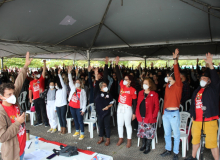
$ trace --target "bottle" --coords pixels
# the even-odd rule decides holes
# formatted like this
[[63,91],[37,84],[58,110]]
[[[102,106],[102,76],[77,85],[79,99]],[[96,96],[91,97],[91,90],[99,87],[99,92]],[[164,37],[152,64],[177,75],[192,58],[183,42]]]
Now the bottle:
[[26,130],[26,141],[30,140],[30,131],[28,130]]
[[35,150],[39,150],[39,141],[37,136],[36,135],[35,144]]

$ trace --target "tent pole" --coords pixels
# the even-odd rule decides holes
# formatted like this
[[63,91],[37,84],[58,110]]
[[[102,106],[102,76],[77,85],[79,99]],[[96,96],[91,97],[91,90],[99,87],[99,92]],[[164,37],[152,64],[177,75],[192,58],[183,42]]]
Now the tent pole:
[[4,63],[3,62],[4,58],[2,56],[1,58],[1,66],[3,70],[4,66]]
[[146,56],[145,58],[145,70],[146,68]]
[[90,54],[89,50],[87,50],[87,54],[88,62],[88,66],[90,66]]

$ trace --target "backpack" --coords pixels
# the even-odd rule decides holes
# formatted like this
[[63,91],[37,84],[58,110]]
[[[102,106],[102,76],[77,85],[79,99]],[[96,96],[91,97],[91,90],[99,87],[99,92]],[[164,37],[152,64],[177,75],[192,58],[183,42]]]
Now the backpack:
[[69,157],[76,155],[78,155],[77,147],[73,146],[68,146],[64,147],[63,145],[60,145],[60,149],[62,150],[59,150],[53,149],[53,152],[58,155],[62,156]]

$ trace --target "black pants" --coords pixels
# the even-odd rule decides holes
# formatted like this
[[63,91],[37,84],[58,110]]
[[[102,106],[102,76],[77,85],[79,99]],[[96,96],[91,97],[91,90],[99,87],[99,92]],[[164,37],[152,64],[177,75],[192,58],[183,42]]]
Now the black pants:
[[[46,123],[48,126],[48,120],[46,112],[46,105],[44,99],[40,98],[34,100],[34,104],[37,115],[38,123],[42,123],[42,118],[43,116],[43,120],[46,126]],[[42,117],[41,115],[42,113]]]
[[59,119],[60,125],[62,127],[66,127],[67,123],[66,119],[67,105],[65,105],[61,107],[56,107],[57,114]]
[[110,138],[110,131],[111,133],[110,128],[110,117],[112,116],[109,115],[107,116],[106,116],[103,118],[102,119],[99,115],[98,118],[99,132],[99,136],[102,137],[104,136],[104,130],[106,134],[106,138]]

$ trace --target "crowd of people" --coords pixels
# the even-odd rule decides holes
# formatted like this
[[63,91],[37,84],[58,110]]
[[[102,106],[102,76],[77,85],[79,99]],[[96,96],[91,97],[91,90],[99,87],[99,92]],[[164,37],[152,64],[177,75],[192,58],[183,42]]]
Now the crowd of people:
[[[87,110],[86,106],[94,102],[98,123],[97,127],[94,123],[93,127],[94,131],[98,127],[100,140],[96,143],[100,144],[105,141],[105,146],[110,145],[111,127],[110,128],[111,112],[111,107],[117,102],[117,119],[118,139],[117,146],[120,146],[124,141],[124,124],[127,132],[127,139],[126,148],[132,147],[132,131],[137,130],[137,137],[142,138],[142,145],[140,149],[145,155],[150,152],[152,140],[155,136],[157,118],[160,107],[159,99],[164,99],[163,112],[163,122],[165,142],[165,150],[161,155],[162,157],[170,155],[173,147],[173,160],[178,160],[180,137],[180,121],[179,108],[182,104],[183,110],[190,113],[193,120],[192,129],[192,141],[193,147],[192,156],[188,157],[187,160],[195,160],[197,151],[200,145],[200,136],[201,132],[203,111],[201,106],[206,106],[204,129],[206,136],[206,147],[211,149],[214,159],[217,160],[219,156],[217,142],[217,135],[219,114],[220,68],[214,68],[211,53],[206,54],[206,67],[200,67],[197,60],[197,69],[181,69],[178,63],[179,53],[179,49],[176,49],[173,54],[173,58],[174,62],[173,67],[159,68],[154,67],[152,62],[151,68],[141,68],[141,62],[136,69],[118,65],[120,60],[117,56],[114,63],[110,63],[108,57],[105,58],[105,67],[93,67],[89,66],[80,69],[76,66],[66,66],[47,69],[45,59],[44,66],[34,72],[27,69],[31,61],[27,52],[25,67],[21,69],[9,72],[8,70],[2,71],[0,77],[0,98],[2,102],[0,106],[0,142],[3,143],[2,154],[4,160],[10,159],[21,159],[24,154],[24,145],[25,125],[24,123],[25,115],[20,113],[28,108],[21,108],[16,101],[16,97],[24,91],[28,92],[27,101],[29,107],[34,104],[37,116],[37,121],[34,126],[44,125],[50,129],[46,132],[53,133],[57,133],[58,121],[62,130],[58,134],[63,135],[67,133],[67,124],[66,119],[69,112],[74,121],[75,130],[74,137],[79,137],[79,140],[83,140],[85,136],[84,125],[84,114],[93,109]],[[185,102],[191,98],[191,106],[186,106]],[[174,139],[174,146],[172,147],[171,135],[172,131]],[[8,146],[13,145],[13,150]],[[103,138],[106,137],[106,142]]]

